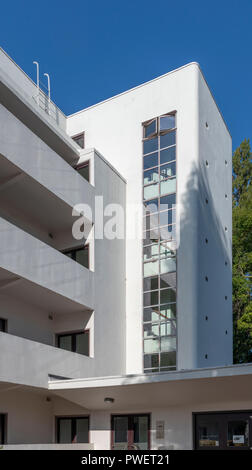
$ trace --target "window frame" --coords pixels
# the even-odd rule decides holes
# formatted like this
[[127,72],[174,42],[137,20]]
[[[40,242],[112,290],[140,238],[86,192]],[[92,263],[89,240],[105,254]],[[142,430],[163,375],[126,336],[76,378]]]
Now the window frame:
[[[79,133],[71,136],[72,140],[82,149],[85,149],[85,131],[83,131]],[[79,145],[76,141],[78,138],[82,137],[83,135],[83,147]]]
[[[172,242],[177,237],[176,232],[176,221],[173,216],[170,222],[169,218],[171,215],[176,217],[176,207],[173,207],[177,199],[177,113],[175,110],[170,112],[149,120],[142,123],[143,128],[142,135],[142,199],[144,207],[143,222],[144,225],[142,255],[143,282],[149,277],[158,276],[158,305],[152,306],[144,306],[144,294],[153,290],[143,292],[142,332],[143,344],[143,373],[154,372],[160,373],[165,370],[177,370],[177,364],[178,339],[177,328],[177,287],[171,290],[175,295],[175,301],[166,302],[161,304],[161,293],[163,294],[166,288],[161,288],[161,277],[166,274],[161,272],[161,263],[166,259],[170,258],[175,260],[175,273],[177,273],[177,257],[175,251],[175,256],[161,254],[160,247],[164,241]],[[158,367],[153,370],[153,368],[144,368],[145,357],[144,348],[144,327],[147,323],[154,324],[156,321],[144,322],[144,309],[155,308],[159,310],[159,316],[162,308],[168,305],[175,305],[176,319],[171,322],[176,328],[175,334],[169,336],[176,339],[176,350],[171,352],[175,354],[175,364],[170,366],[161,366],[161,355],[168,352],[161,352],[161,334],[158,340],[160,344],[159,353],[156,353],[158,358]],[[155,245],[158,244],[159,256],[154,256],[149,259],[144,260],[144,255],[147,246]],[[174,119],[174,127],[160,130],[160,125],[161,117],[172,116]],[[170,179],[175,179],[175,190],[161,194],[161,184]],[[158,260],[158,273],[154,273],[144,277],[144,268],[147,263],[157,263]],[[157,173],[156,168],[158,168],[158,182],[151,182],[144,184],[144,176],[153,169]],[[144,196],[145,189],[154,184],[158,184],[158,195],[145,199]],[[168,166],[175,167],[175,174],[161,179],[161,175],[162,167]],[[156,119],[156,131],[145,138],[145,125],[150,123]],[[167,224],[160,225],[160,214],[167,211]],[[167,138],[164,142],[170,145],[161,146],[161,140],[167,134],[173,134],[172,139]],[[147,226],[148,214],[151,220],[155,222],[155,227],[150,226],[150,230],[146,230]],[[154,211],[148,211],[146,204],[152,201],[155,205]],[[170,198],[168,197],[168,205],[161,207],[166,196],[171,196],[172,204],[170,204]],[[152,139],[157,139],[157,149],[155,141],[146,148],[145,142]],[[168,149],[173,149],[166,155],[167,161],[165,161],[164,154],[160,153]],[[151,155],[156,165],[147,164],[145,158],[152,162]],[[155,214],[157,217],[158,225],[156,225]],[[167,273],[172,274],[172,271]],[[170,319],[165,321],[172,321]]]
[[74,169],[78,172],[81,169],[87,167],[88,167],[88,179],[87,179],[79,173],[82,178],[86,180],[86,181],[90,183],[90,160],[86,160],[85,162],[80,163],[75,166],[74,165]]
[[[83,245],[78,245],[78,246],[63,250],[62,253],[66,256],[68,256],[68,257],[82,266],[87,269],[90,270],[90,244],[91,243],[87,242]],[[77,251],[81,251],[83,248],[84,252],[86,250],[88,250],[88,267],[83,265],[77,261],[76,260],[76,256],[72,257],[69,256],[67,255],[71,253],[75,255]]]
[[[56,347],[62,350],[75,353],[87,357],[91,357],[90,354],[90,328],[86,328],[88,329],[81,330],[77,330],[66,332],[56,333]],[[76,336],[79,334],[84,334],[87,333],[88,335],[88,355],[85,355],[77,352],[76,349]],[[60,347],[59,344],[60,339],[61,337],[65,337],[67,336],[71,336],[72,338],[72,347],[71,351],[68,350]],[[73,339],[74,337],[74,341]]]
[[[88,442],[86,443],[90,443],[90,415],[69,415],[71,416],[65,415],[55,416],[55,433],[56,443],[60,443],[59,438],[59,434],[60,430],[59,425],[60,420],[69,419],[72,421],[71,426],[71,437],[73,437],[74,435],[74,428],[75,430],[75,434],[76,436],[76,420],[79,419],[87,419],[88,421]],[[77,443],[73,441],[73,438],[70,444],[74,444]],[[73,427],[73,420],[75,420],[75,424],[73,429]]]

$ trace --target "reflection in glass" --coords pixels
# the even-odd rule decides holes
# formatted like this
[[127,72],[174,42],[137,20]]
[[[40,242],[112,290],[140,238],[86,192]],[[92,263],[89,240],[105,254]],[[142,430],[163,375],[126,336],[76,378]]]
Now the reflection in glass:
[[159,261],[150,261],[152,262],[145,263],[144,266],[144,277],[148,277],[150,276],[157,275],[159,272]]
[[144,291],[148,291],[158,289],[158,276],[154,276],[154,277],[145,278],[144,281]]
[[169,303],[176,302],[176,295],[173,289],[165,289],[160,291],[160,304],[164,304]]
[[153,353],[158,353],[159,351],[159,341],[156,339],[145,339],[144,342],[144,353],[152,354]]
[[156,137],[151,139],[150,139],[143,142],[143,153],[146,154],[153,152],[158,150],[158,138]]
[[146,138],[150,136],[155,133],[156,133],[157,129],[157,123],[156,119],[155,119],[150,122],[145,124],[144,127],[144,138]]
[[176,146],[174,146],[160,151],[160,165],[161,165],[168,162],[174,161],[176,158]]
[[144,157],[144,170],[154,167],[158,165],[158,152],[151,154]]
[[160,181],[159,180],[159,172],[158,167],[151,169],[144,172],[144,185],[146,185]]
[[160,119],[160,131],[168,130],[171,129],[175,128],[175,115],[168,115],[164,116],[161,116]]
[[161,352],[168,352],[176,350],[176,338],[172,337],[167,337],[163,336],[162,338],[161,336]]
[[160,147],[161,149],[167,147],[174,145],[176,143],[175,138],[175,131],[172,131],[168,133],[163,135],[160,135]]
[[154,184],[144,187],[144,198],[145,200],[157,197],[159,194],[159,184]]
[[159,311],[158,307],[155,307],[151,308],[144,308],[144,314],[143,321],[145,322],[149,322],[158,321],[159,319]]
[[168,178],[176,175],[176,162],[171,162],[173,163],[166,164],[160,167],[160,180],[164,180]]
[[176,366],[176,351],[172,351],[170,352],[162,352],[160,355],[160,367],[167,367]]
[[248,420],[234,420],[228,422],[228,429],[227,446],[230,447],[241,447],[248,446],[249,429],[249,425]]
[[176,192],[176,178],[171,178],[164,181],[161,181],[160,186],[160,194],[163,195],[168,193],[172,193]]
[[146,211],[153,213],[158,211],[158,199],[154,199],[146,202],[144,202],[144,208],[146,214],[148,212]]
[[176,304],[174,303],[175,304],[163,305],[160,308],[160,318],[161,320],[172,319],[176,319]]
[[199,426],[199,446],[202,447],[210,446],[213,447],[219,447],[219,426],[218,422],[206,422],[206,424],[204,425]]
[[158,368],[159,366],[159,355],[157,354],[146,354],[148,355],[144,355],[144,368]]
[[144,247],[144,261],[146,261],[156,257],[159,255],[159,246],[158,244],[154,244],[152,245],[151,245]]
[[146,323],[144,326],[144,337],[146,338],[154,336],[154,337],[158,337],[159,335],[159,324],[152,324]]
[[159,303],[158,298],[158,291],[149,291],[151,292],[144,293],[144,306],[158,305],[157,304]]

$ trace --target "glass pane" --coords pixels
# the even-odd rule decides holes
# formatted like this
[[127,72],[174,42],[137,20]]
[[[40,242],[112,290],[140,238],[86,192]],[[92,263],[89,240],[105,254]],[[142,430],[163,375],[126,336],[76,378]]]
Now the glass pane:
[[175,131],[172,131],[166,134],[160,136],[160,147],[161,149],[166,147],[174,145],[176,143],[175,138]]
[[76,435],[74,438],[74,442],[79,443],[88,443],[89,441],[89,422],[88,418],[76,418]]
[[169,194],[171,195],[164,196],[160,198],[160,211],[166,210],[168,209],[172,209],[173,207],[176,203],[176,194]]
[[126,416],[118,416],[113,418],[114,434],[114,449],[117,450],[126,450],[128,446],[128,417]]
[[72,351],[72,336],[70,335],[67,335],[63,336],[59,336],[58,339],[58,344],[59,348],[64,349],[70,351]]
[[134,416],[133,419],[133,445],[132,450],[148,450],[148,417],[146,416]]
[[170,162],[176,160],[176,146],[174,146],[167,149],[160,151],[160,165],[165,164],[163,163]]
[[176,302],[176,296],[175,292],[171,289],[165,289],[160,291],[160,303],[162,304]]
[[82,354],[88,356],[89,356],[89,332],[84,332],[82,333],[76,334],[76,353]]
[[167,193],[172,193],[176,192],[176,178],[172,178],[164,181],[161,181],[160,186],[160,194],[163,195]]
[[160,226],[168,225],[176,222],[175,216],[176,214],[174,210],[167,210],[169,211],[160,212],[159,217],[160,215]]
[[160,336],[170,336],[168,335],[175,336],[176,334],[176,322],[174,321],[169,321],[160,324]]
[[160,288],[171,287],[176,287],[176,274],[174,271],[173,273],[169,273],[163,274],[160,276]]
[[155,133],[156,133],[157,129],[157,123],[155,118],[154,120],[148,123],[144,124],[144,138],[146,138]]
[[150,168],[154,167],[158,165],[158,153],[154,153],[150,155],[144,157],[144,170]]
[[144,187],[144,198],[145,200],[157,197],[159,194],[159,184],[155,184],[148,186]]
[[160,272],[161,274],[166,273],[172,272],[176,271],[176,258],[166,258],[160,260]]
[[219,426],[218,422],[214,422],[206,421],[206,423],[202,425],[199,426],[199,447],[204,447],[208,446],[213,447],[219,447]]
[[160,180],[163,180],[176,175],[176,162],[171,162],[173,163],[166,164],[160,167]]
[[70,418],[68,419],[59,419],[58,422],[58,442],[61,443],[72,443],[72,419]]
[[144,368],[157,368],[159,365],[159,355],[157,354],[148,354],[144,356]]
[[168,240],[175,239],[176,237],[176,225],[168,225],[170,226],[165,226],[160,228],[160,237],[161,241],[164,240]]
[[160,244],[160,256],[165,257],[163,256],[169,257],[174,256],[174,250],[171,249],[171,243],[168,241],[162,241]]
[[144,220],[144,230],[148,230],[159,225],[159,215],[158,213],[154,214],[151,214],[151,216],[148,212]]
[[88,245],[86,245],[86,246],[78,250],[76,250],[76,262],[77,262],[83,266],[87,268],[89,268],[89,252]]
[[152,229],[147,231],[143,234],[144,240],[144,246],[149,245],[155,242],[157,243],[159,238],[159,228],[154,228]]
[[160,319],[162,320],[171,319],[175,319],[176,317],[176,304],[174,303],[175,304],[163,305],[160,308]]
[[158,150],[158,138],[156,137],[151,139],[150,139],[143,142],[143,153],[145,154],[153,152],[157,150]]
[[163,336],[162,338],[161,336],[161,352],[168,352],[176,350],[176,338],[172,337],[167,337]]
[[81,134],[77,136],[72,137],[73,140],[82,148],[84,148],[84,133]]
[[243,447],[248,446],[249,432],[249,425],[248,420],[234,420],[228,422],[228,435],[227,446],[230,447]]
[[173,352],[165,352],[167,353],[162,352],[160,355],[160,367],[171,367],[176,365],[176,351],[171,351]]
[[144,266],[144,277],[148,277],[153,275],[157,275],[159,272],[159,263],[158,261],[154,261],[154,262],[145,263]]
[[78,173],[85,179],[89,182],[89,164],[86,165],[79,168],[77,168]]
[[157,212],[158,210],[158,199],[154,199],[146,202],[144,202],[144,207],[145,213],[148,211],[152,213]]
[[159,171],[158,167],[151,169],[144,172],[144,185],[151,184],[149,183],[154,183],[159,181]]
[[153,258],[156,258],[159,254],[159,246],[158,244],[155,244],[151,245],[144,247],[144,261],[147,261]]
[[168,116],[164,116],[160,117],[160,131],[165,130],[167,130],[175,128],[175,115],[166,115]]
[[158,321],[159,319],[159,311],[158,307],[154,308],[145,308],[144,311],[143,317],[143,321],[146,322]]
[[148,353],[150,354],[159,352],[159,340],[155,339],[145,339],[144,342],[144,353]]
[[158,289],[158,276],[154,276],[156,277],[145,278],[144,281],[144,291],[148,291]]
[[145,293],[144,294],[144,306],[158,305],[157,304],[159,303],[158,298],[158,291],[153,291]]
[[152,337],[158,337],[159,335],[159,324],[155,324],[147,323],[144,326],[144,336],[145,338]]

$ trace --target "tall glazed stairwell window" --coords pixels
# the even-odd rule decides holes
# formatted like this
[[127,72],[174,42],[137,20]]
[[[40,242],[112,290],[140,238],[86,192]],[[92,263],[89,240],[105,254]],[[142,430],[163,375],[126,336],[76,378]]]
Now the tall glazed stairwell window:
[[143,123],[143,203],[144,207],[143,260],[143,364],[144,372],[159,372],[176,369],[177,336],[176,321],[176,252],[173,241],[176,237],[176,212],[175,208],[176,200],[176,113],[172,112],[155,118]]

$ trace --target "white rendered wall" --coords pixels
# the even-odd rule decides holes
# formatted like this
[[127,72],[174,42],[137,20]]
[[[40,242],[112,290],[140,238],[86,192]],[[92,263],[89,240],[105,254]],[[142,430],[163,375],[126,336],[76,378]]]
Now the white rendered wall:
[[[131,208],[136,204],[142,204],[142,122],[171,111],[177,111],[177,216],[181,217],[183,226],[178,254],[178,327],[182,331],[178,335],[178,369],[198,367],[201,343],[199,331],[199,307],[198,297],[201,286],[199,282],[199,253],[197,236],[201,223],[198,203],[200,197],[199,184],[200,134],[199,130],[202,108],[209,107],[214,116],[218,114],[215,103],[199,101],[199,82],[201,73],[197,64],[193,63],[169,74],[68,117],[67,130],[71,136],[85,130],[86,147],[96,147],[127,180],[127,209],[126,222],[127,232],[126,255],[126,327],[127,373],[138,373],[142,371],[142,239],[129,239],[135,224]],[[230,362],[230,345],[227,353],[223,351],[223,344],[219,342],[215,344],[216,355],[209,356],[208,365],[215,365],[217,355],[219,363]],[[214,137],[222,141],[226,152],[230,152],[230,143],[226,128],[222,124]],[[218,254],[210,246],[209,251],[214,264]],[[230,278],[227,287],[229,298],[231,295]],[[230,309],[227,313],[230,319],[232,314]],[[190,198],[187,197],[190,184]],[[217,212],[223,209],[215,206]],[[213,144],[220,146],[217,140]]]

